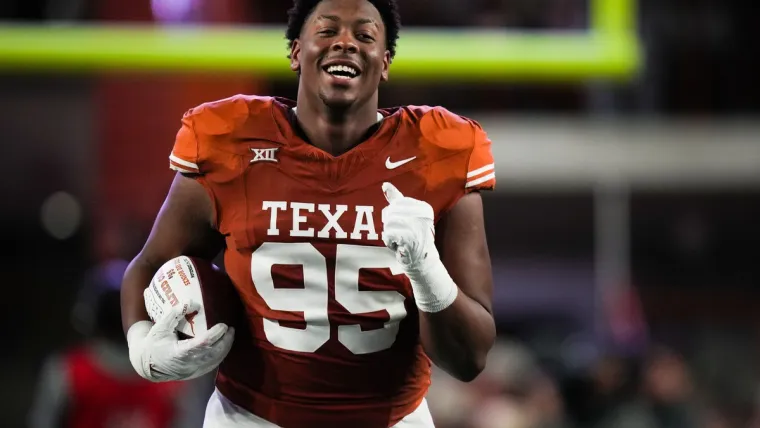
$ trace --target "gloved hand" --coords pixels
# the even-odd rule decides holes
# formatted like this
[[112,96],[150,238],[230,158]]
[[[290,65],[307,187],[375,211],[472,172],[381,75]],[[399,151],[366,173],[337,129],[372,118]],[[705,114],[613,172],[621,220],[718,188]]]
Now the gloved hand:
[[383,233],[382,238],[387,247],[396,253],[396,258],[410,279],[417,307],[424,312],[438,312],[453,304],[459,290],[441,261],[435,244],[434,229],[434,210],[427,202],[403,196],[395,186],[386,182],[381,186],[389,205],[382,210]]
[[434,263],[440,259],[434,241],[434,215],[433,208],[426,202],[403,196],[397,188],[389,183],[383,183],[382,189],[389,205],[382,210],[383,234],[383,240],[390,249],[396,252],[397,259],[405,269],[420,270],[425,264]]
[[192,301],[184,305],[180,304],[171,308],[154,324],[150,321],[140,321],[131,326],[127,335],[130,361],[138,374],[144,378],[155,382],[192,379],[208,373],[217,367],[228,354],[232,346],[234,338],[234,329],[220,323],[191,339],[179,340],[175,328],[184,316],[197,310],[200,306]]

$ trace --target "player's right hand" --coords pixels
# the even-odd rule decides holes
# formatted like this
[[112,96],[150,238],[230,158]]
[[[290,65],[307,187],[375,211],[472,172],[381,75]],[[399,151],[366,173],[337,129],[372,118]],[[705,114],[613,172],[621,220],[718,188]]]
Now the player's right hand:
[[127,334],[130,361],[139,375],[146,379],[156,382],[193,379],[208,373],[217,367],[228,354],[232,346],[234,338],[234,328],[220,323],[191,339],[179,340],[175,328],[184,316],[197,310],[200,306],[192,301],[184,305],[176,305],[154,324],[150,321],[141,321],[132,325]]

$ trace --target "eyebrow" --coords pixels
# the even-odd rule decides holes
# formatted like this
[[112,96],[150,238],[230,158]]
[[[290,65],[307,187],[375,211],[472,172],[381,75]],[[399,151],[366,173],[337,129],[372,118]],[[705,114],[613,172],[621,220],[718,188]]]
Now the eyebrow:
[[[333,15],[319,15],[317,19],[323,20],[327,20],[335,22],[339,22],[341,21],[340,17]],[[361,25],[366,24],[371,24],[375,23],[375,20],[368,18],[361,18],[356,20],[356,23]]]

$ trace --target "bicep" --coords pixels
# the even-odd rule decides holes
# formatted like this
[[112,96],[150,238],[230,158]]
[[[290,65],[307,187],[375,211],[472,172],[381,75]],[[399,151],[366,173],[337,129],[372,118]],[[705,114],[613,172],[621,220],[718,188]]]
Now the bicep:
[[436,241],[443,263],[454,281],[463,293],[480,304],[488,311],[492,312],[492,292],[493,286],[491,264],[486,238],[481,195],[474,191],[462,197],[439,221],[436,227]]
[[172,258],[181,255],[193,256],[211,259],[216,256],[223,247],[223,238],[214,227],[214,213],[213,202],[203,187],[196,179],[178,173],[175,177],[167,196],[157,216],[150,234],[139,256],[152,265],[159,265]]

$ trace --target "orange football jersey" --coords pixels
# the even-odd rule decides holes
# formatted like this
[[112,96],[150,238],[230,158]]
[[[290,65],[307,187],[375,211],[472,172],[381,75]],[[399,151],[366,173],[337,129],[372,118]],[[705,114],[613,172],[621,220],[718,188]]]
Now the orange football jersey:
[[214,202],[217,229],[226,236],[225,267],[240,294],[248,315],[248,333],[237,335],[235,345],[218,372],[217,387],[228,399],[257,415],[283,427],[390,427],[417,408],[430,385],[430,365],[419,340],[418,315],[410,285],[391,251],[382,244],[381,211],[387,204],[380,186],[385,180],[394,184],[404,195],[426,201],[433,207],[437,220],[469,191],[494,188],[495,180],[491,143],[477,123],[436,107],[406,107],[379,111],[382,119],[373,135],[341,156],[333,156],[307,143],[294,128],[293,101],[280,98],[237,96],[197,107],[185,114],[170,159],[171,169],[196,176]]

